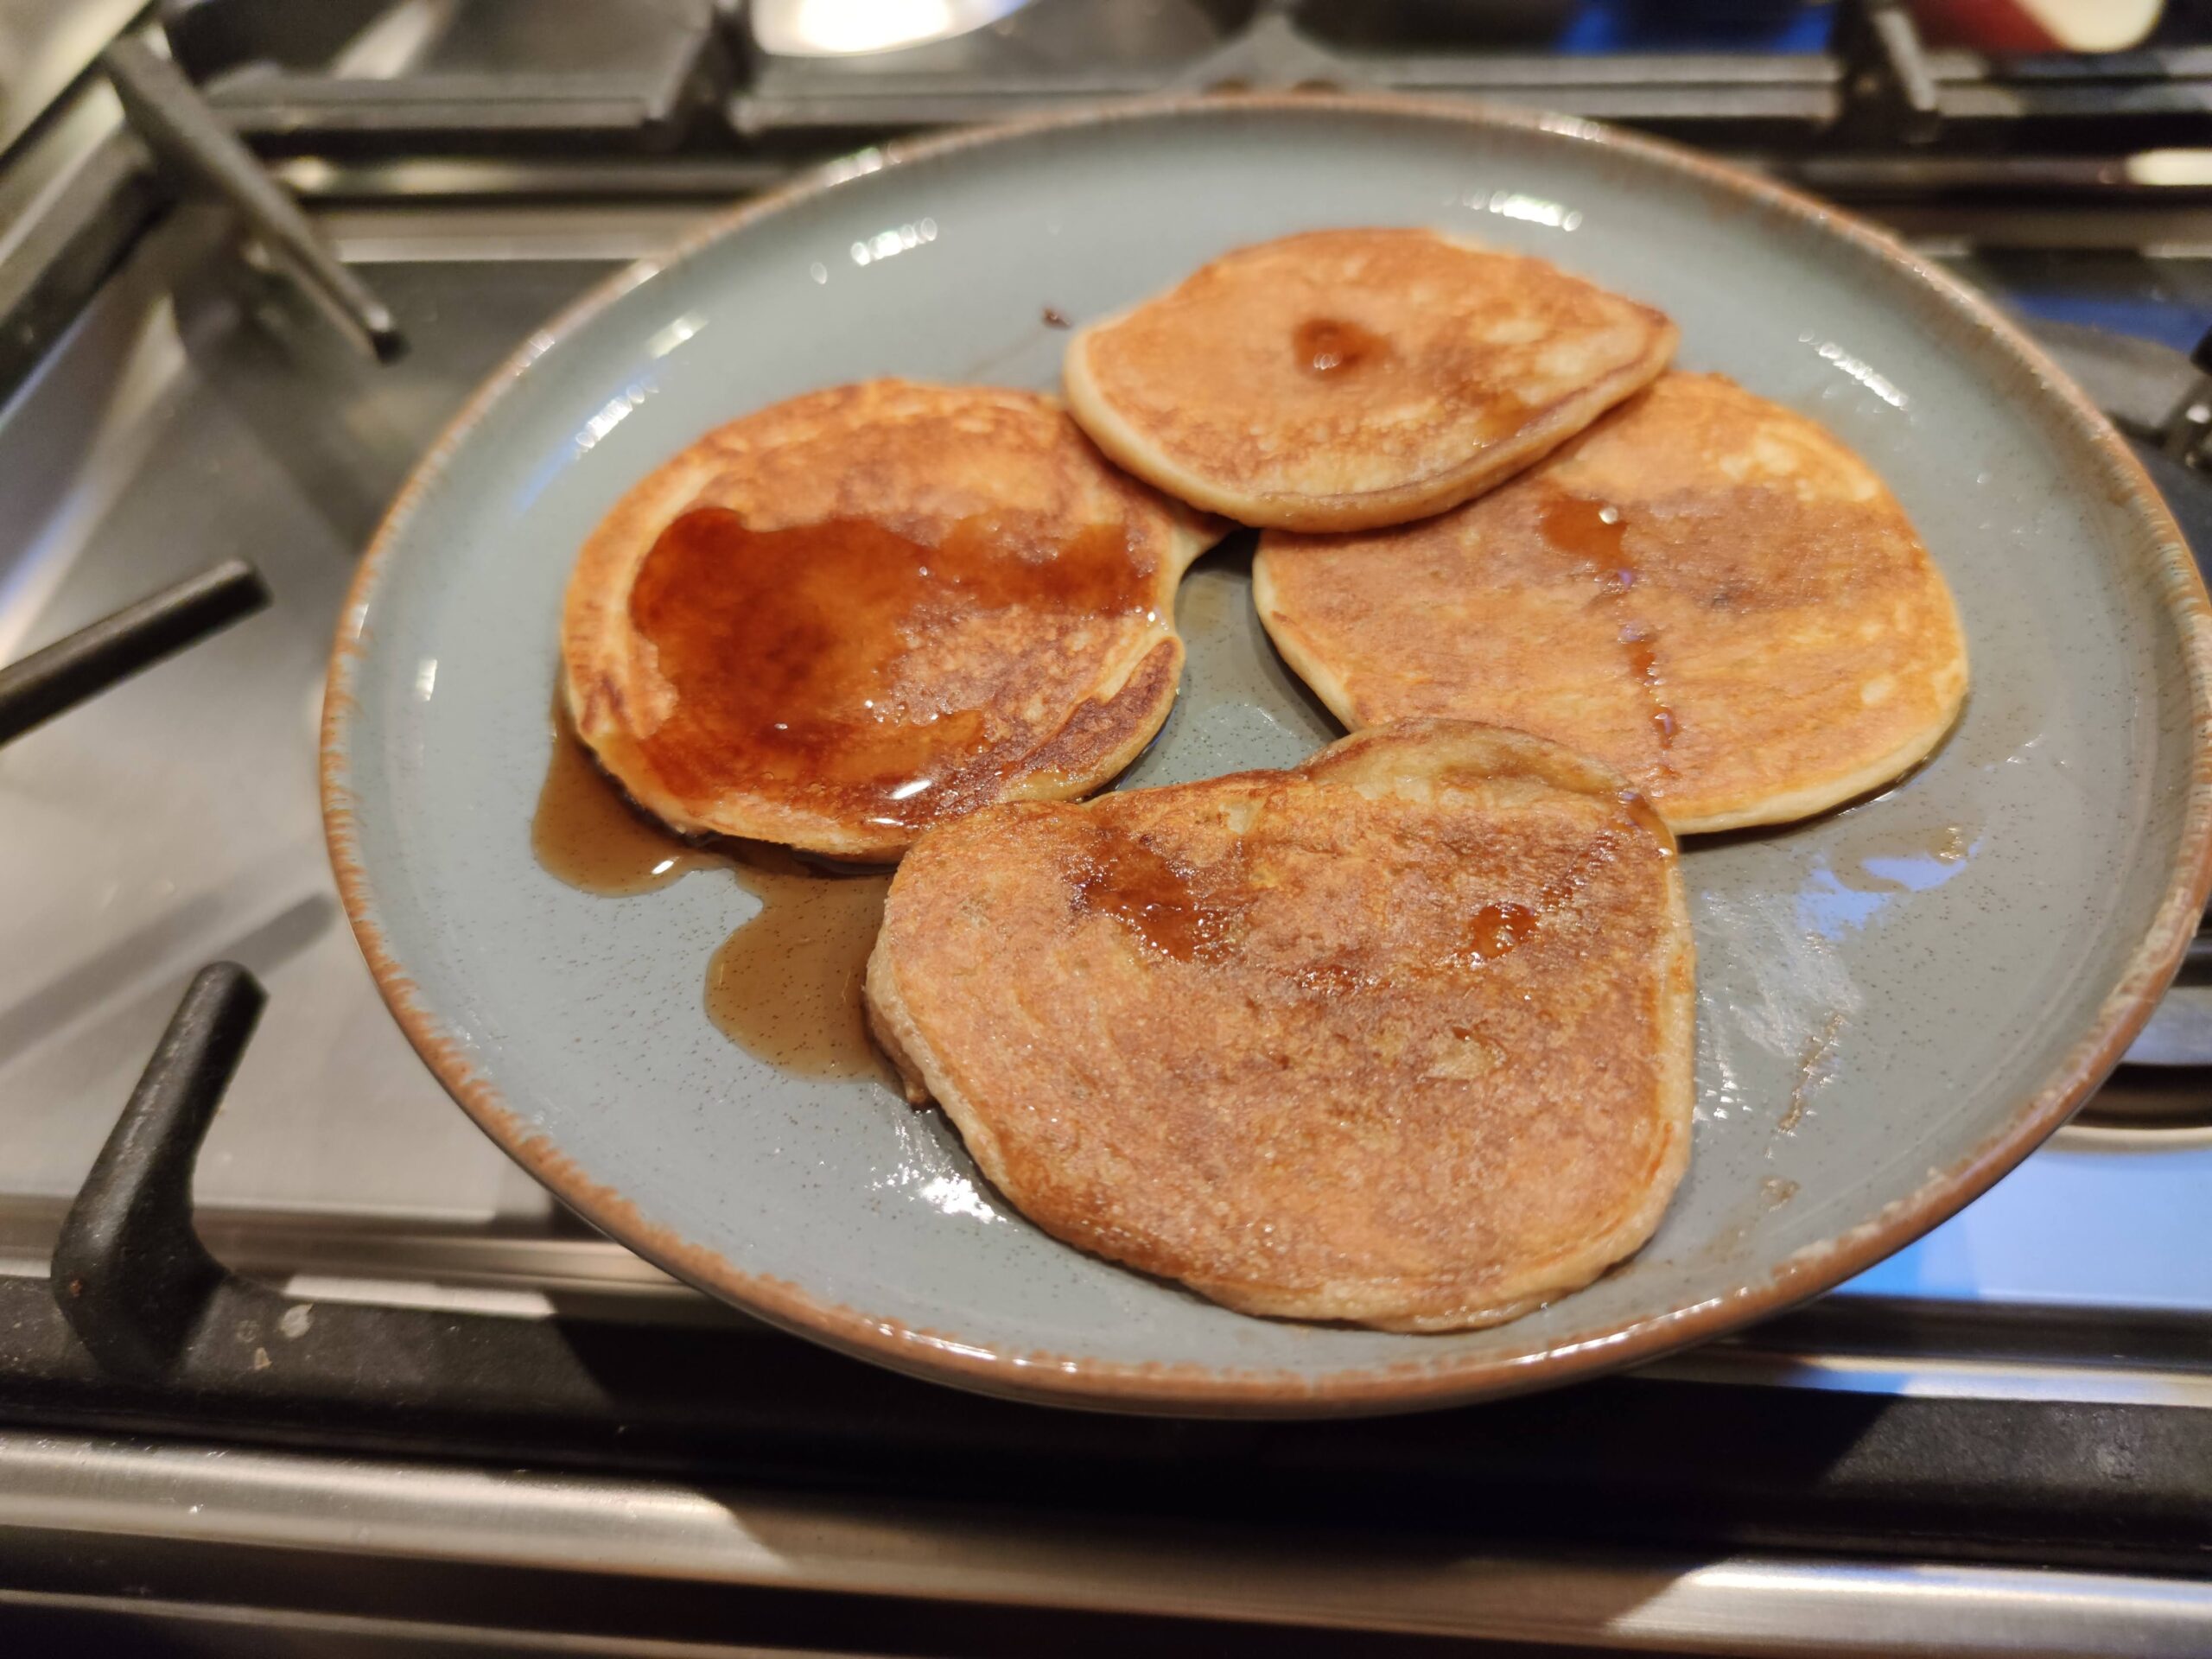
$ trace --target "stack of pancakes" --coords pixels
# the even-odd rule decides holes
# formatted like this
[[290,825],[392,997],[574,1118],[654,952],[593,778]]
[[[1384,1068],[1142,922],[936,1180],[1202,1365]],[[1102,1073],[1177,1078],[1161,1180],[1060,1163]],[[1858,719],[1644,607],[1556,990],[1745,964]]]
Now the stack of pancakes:
[[[1962,706],[1966,652],[1949,593],[1900,507],[1866,466],[1816,424],[1718,378],[1669,371],[1676,331],[1660,313],[1534,261],[1416,230],[1344,230],[1241,249],[1070,340],[1061,405],[1023,392],[882,381],[806,395],[712,432],[633,488],[584,548],[564,614],[562,683],[578,734],[636,803],[683,833],[764,838],[827,857],[901,861],[866,978],[871,1025],[917,1101],[937,1100],[1005,1196],[1054,1236],[1252,1313],[1436,1331],[1499,1321],[1586,1283],[1650,1236],[1688,1160],[1694,960],[1675,836],[1799,819],[1885,784],[1930,753]],[[1184,569],[1232,522],[1258,528],[1254,602],[1283,658],[1352,733],[1300,766],[1083,802],[1147,743],[1170,709],[1183,660],[1173,599]]]

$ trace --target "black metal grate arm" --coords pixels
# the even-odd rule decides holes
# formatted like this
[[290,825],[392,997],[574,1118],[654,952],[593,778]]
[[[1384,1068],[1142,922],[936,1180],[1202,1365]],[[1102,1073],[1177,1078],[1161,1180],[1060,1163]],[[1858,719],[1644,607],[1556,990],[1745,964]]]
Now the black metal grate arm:
[[266,584],[253,567],[233,558],[124,609],[0,670],[0,744],[5,743],[103,690],[264,607],[271,598]]

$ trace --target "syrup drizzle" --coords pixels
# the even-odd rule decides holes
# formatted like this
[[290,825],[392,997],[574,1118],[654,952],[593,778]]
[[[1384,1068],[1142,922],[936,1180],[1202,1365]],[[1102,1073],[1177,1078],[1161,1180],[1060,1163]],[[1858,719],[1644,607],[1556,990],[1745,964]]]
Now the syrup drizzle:
[[[1103,824],[1092,824],[1073,864],[1074,906],[1083,912],[1114,916],[1148,948],[1179,962],[1218,960],[1233,950],[1255,894],[1238,868],[1195,870],[1171,861],[1144,837]],[[1497,961],[1536,937],[1546,919],[1570,906],[1599,864],[1611,861],[1623,849],[1622,825],[1601,829],[1564,870],[1540,887],[1532,903],[1499,899],[1483,905],[1468,920],[1462,945],[1443,965],[1477,967]],[[1339,957],[1301,964],[1291,974],[1301,990],[1330,999],[1388,984],[1359,962]],[[1637,791],[1621,790],[1617,801],[1624,818],[1653,841],[1662,859],[1675,855],[1675,840],[1649,802]]]
[[[1593,868],[1612,859],[1621,846],[1614,830],[1602,830],[1562,873],[1540,887],[1533,905],[1499,900],[1484,905],[1470,919],[1458,960],[1466,966],[1479,966],[1499,960],[1537,936],[1545,919],[1568,906],[1587,882]],[[1662,860],[1675,855],[1675,838],[1643,796],[1633,789],[1620,791],[1617,802],[1629,820],[1656,841]]]
[[1602,834],[1566,870],[1540,888],[1534,906],[1502,901],[1487,904],[1478,910],[1468,925],[1461,959],[1469,965],[1480,965],[1502,959],[1537,935],[1542,921],[1567,906],[1586,882],[1592,866],[1611,856],[1617,845],[1611,834]]
[[1662,757],[1670,750],[1677,730],[1677,718],[1665,701],[1657,669],[1656,651],[1643,624],[1632,622],[1622,626],[1618,639],[1625,650],[1630,671],[1643,687],[1650,707],[1650,718]]
[[[1561,493],[1547,499],[1540,512],[1539,531],[1554,548],[1594,565],[1602,585],[1602,600],[1624,611],[1641,575],[1625,543],[1627,519],[1619,507],[1588,498]],[[1658,773],[1664,778],[1675,775],[1669,756],[1680,728],[1677,716],[1666,700],[1659,669],[1656,634],[1643,622],[1631,617],[1622,623],[1617,635],[1628,671],[1644,697],[1659,753]]]
[[1076,872],[1075,902],[1080,910],[1116,917],[1150,947],[1178,961],[1217,960],[1228,952],[1236,925],[1249,905],[1251,895],[1235,882],[1200,881],[1194,873],[1178,867],[1139,836],[1099,824],[1080,855]]
[[1617,798],[1630,819],[1651,836],[1658,844],[1662,859],[1675,856],[1679,844],[1659,812],[1642,792],[1633,788],[1626,788],[1619,791]]
[[1317,317],[1302,321],[1293,333],[1293,348],[1296,361],[1311,374],[1325,378],[1348,372],[1387,353],[1388,342],[1381,336],[1356,323],[1338,319]]
[[1520,432],[1540,406],[1531,404],[1509,388],[1477,384],[1460,389],[1455,395],[1459,398],[1476,401],[1480,404],[1478,441],[1486,445]]
[[1093,525],[1052,537],[988,518],[962,520],[932,547],[861,518],[759,531],[730,510],[707,506],[683,513],[664,531],[641,565],[630,595],[630,616],[674,694],[669,715],[639,744],[649,766],[678,799],[704,802],[734,782],[799,790],[891,828],[915,828],[972,808],[1023,757],[996,753],[985,712],[901,682],[900,664],[976,615],[1019,608],[1027,616],[1105,618],[1144,613],[1152,600],[1154,574],[1120,525]]

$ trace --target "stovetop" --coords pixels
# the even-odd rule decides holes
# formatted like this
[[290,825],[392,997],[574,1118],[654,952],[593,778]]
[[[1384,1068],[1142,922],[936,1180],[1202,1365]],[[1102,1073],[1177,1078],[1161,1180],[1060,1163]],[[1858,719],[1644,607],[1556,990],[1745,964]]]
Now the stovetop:
[[[1613,1382],[1394,1428],[1107,1424],[972,1400],[863,1370],[712,1305],[569,1217],[454,1109],[385,1014],[339,909],[323,851],[314,768],[323,663],[354,561],[398,484],[474,385],[543,320],[607,272],[668,249],[702,209],[885,132],[1123,92],[1288,77],[1486,95],[1629,118],[1850,196],[2039,328],[2131,429],[2147,433],[2192,384],[2185,355],[2212,327],[2212,165],[2123,153],[2212,131],[2212,51],[2171,41],[2126,63],[1885,55],[1866,3],[1507,3],[1471,41],[1462,7],[1166,0],[1111,9],[1043,0],[944,44],[873,59],[766,53],[777,7],[633,0],[638,31],[603,50],[599,0],[466,6],[367,0],[274,13],[232,0],[171,0],[176,54],[390,308],[412,350],[391,365],[355,352],[290,278],[245,258],[219,204],[167,204],[93,77],[37,125],[1,104],[0,248],[0,664],[230,557],[257,567],[270,604],[0,749],[0,1616],[9,1603],[8,1539],[54,1507],[61,1529],[188,1535],[203,1497],[235,1539],[289,1547],[311,1490],[384,1553],[498,1531],[507,1564],[622,1560],[644,1576],[725,1548],[730,1515],[760,1524],[762,1578],[835,1557],[874,1593],[927,1596],[926,1571],[870,1576],[923,1522],[836,1534],[850,1519],[652,1484],[671,1471],[925,1499],[1018,1491],[1044,1509],[1176,1503],[1234,1521],[1459,1529],[1473,1484],[1535,1536],[1730,1541],[2090,1563],[2140,1547],[2166,1568],[2196,1560],[2212,1449],[2190,1430],[2212,1397],[2202,1357],[2212,1304],[2212,982],[2187,969],[2164,1026],[2069,1127],[1972,1207],[1806,1312]],[[63,1219],[198,969],[239,962],[270,998],[197,1161],[192,1213],[218,1259],[265,1287],[228,1282],[178,1369],[143,1376],[87,1350],[53,1312],[79,1287],[46,1279]],[[1769,1606],[1784,1635],[1856,1618],[1875,1580],[1700,1561],[1617,1575],[1534,1577],[1555,1601],[1622,1597],[1587,1618],[1454,1583],[1475,1627],[1659,1643]],[[631,1485],[427,1488],[385,1466],[331,1459],[373,1452],[621,1471]],[[241,1452],[214,1486],[156,1457],[116,1472],[69,1428],[310,1448]],[[2037,1590],[2045,1645],[2167,1629],[2087,1580]],[[2024,1607],[2012,1585],[1885,1580],[1881,1592],[1947,1598],[1961,1652]],[[941,1559],[991,1573],[1021,1551],[1022,1532],[959,1534]],[[1269,1580],[1318,1623],[1350,1619],[1316,1566]],[[2212,485],[2171,463],[2160,470],[2184,524],[2212,526]],[[26,247],[90,296],[66,305],[14,283]],[[1086,1534],[1054,1583],[1122,1557]],[[1126,1594],[1146,1607],[1174,1557],[1156,1550]],[[594,1530],[608,1512],[640,1523],[626,1547]],[[558,49],[522,74],[515,53],[549,38]]]
[[[539,321],[608,270],[607,232],[580,213],[565,254],[558,235],[493,251],[468,214],[415,214],[400,228],[359,215],[339,245],[368,273],[416,344],[404,362],[381,367],[354,354],[269,286],[249,284],[205,218],[187,214],[148,239],[98,299],[66,345],[0,416],[0,485],[17,508],[0,533],[0,656],[14,656],[227,555],[250,556],[274,590],[270,609],[14,743],[0,759],[0,912],[13,918],[15,947],[0,963],[0,1121],[12,1153],[0,1183],[0,1241],[20,1268],[33,1270],[189,976],[207,960],[239,960],[268,983],[274,1004],[201,1155],[198,1190],[203,1224],[221,1249],[251,1270],[486,1283],[534,1291],[582,1280],[660,1289],[659,1275],[581,1230],[451,1108],[378,1001],[334,897],[315,804],[315,723],[327,645],[354,556],[403,475],[470,387]],[[2187,1124],[2071,1128],[1976,1205],[1846,1289],[1905,1299],[2212,1311],[2212,1254],[2202,1249],[2202,1216],[2212,1208],[2212,1135]],[[1966,270],[2027,314],[2120,324],[2177,342],[2212,324],[2212,257],[2172,253],[2152,258],[1963,261]],[[2122,1077],[2115,1103],[2197,1080],[2148,1071]],[[658,238],[632,232],[631,251],[652,253]]]

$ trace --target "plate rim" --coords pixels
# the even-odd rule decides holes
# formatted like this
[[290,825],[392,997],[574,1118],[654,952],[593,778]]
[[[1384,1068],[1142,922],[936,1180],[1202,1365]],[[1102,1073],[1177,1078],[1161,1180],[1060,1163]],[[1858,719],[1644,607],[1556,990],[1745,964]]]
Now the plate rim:
[[[2212,888],[2212,602],[2181,532],[2138,458],[2074,382],[1987,299],[1867,222],[1794,189],[1674,143],[1580,118],[1474,101],[1397,95],[1255,92],[1138,99],[874,146],[811,171],[760,197],[708,217],[667,251],[608,276],[536,330],[472,393],[411,470],[368,543],[341,608],[327,667],[320,738],[321,810],[340,901],[383,999],[412,1046],[448,1093],[502,1150],[594,1226],[675,1276],[779,1326],[900,1371],[1007,1397],[1115,1411],[1313,1417],[1418,1409],[1516,1393],[1597,1375],[1703,1341],[1815,1296],[1906,1244],[1980,1196],[2063,1124],[2118,1062],[2171,982]],[[1800,1250],[1766,1274],[1689,1307],[1568,1338],[1535,1354],[1407,1362],[1313,1374],[998,1351],[815,1296],[792,1281],[750,1272],[647,1217],[624,1194],[598,1181],[512,1109],[423,997],[385,934],[357,836],[350,756],[369,617],[391,551],[464,440],[538,359],[644,282],[742,229],[855,177],[982,147],[1025,142],[1040,133],[1237,112],[1410,118],[1473,130],[1538,132],[1637,158],[1729,193],[1811,231],[1838,236],[1933,289],[1958,316],[2027,372],[2059,420],[2103,465],[2111,500],[2137,518],[2154,547],[2158,596],[2180,634],[2196,745],[2179,847],[2158,907],[2087,1030],[1997,1132],[1869,1220]]]

